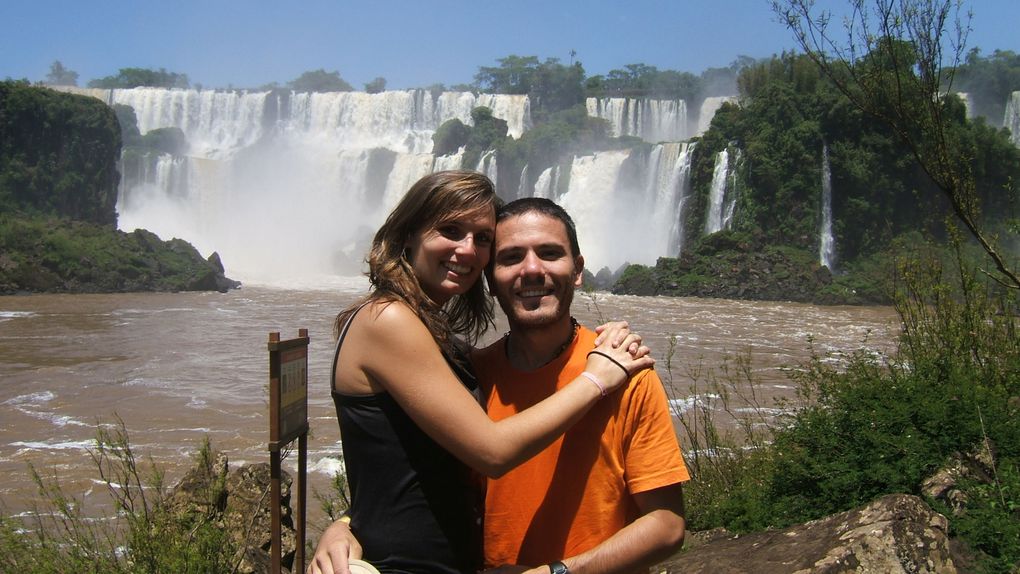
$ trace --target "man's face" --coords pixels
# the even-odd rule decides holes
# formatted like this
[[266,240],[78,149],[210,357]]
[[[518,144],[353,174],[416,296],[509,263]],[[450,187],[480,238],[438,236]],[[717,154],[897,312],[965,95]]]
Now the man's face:
[[572,255],[565,225],[557,219],[537,212],[529,212],[500,221],[497,225],[495,236],[495,251],[491,287],[512,328],[540,327],[553,324],[568,317],[575,288],[580,286],[582,279],[583,257]]

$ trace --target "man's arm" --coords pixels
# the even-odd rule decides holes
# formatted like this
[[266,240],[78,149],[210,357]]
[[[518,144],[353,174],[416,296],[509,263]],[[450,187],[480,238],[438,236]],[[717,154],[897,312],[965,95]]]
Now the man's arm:
[[[562,560],[572,574],[617,574],[645,569],[669,557],[682,548],[686,526],[681,483],[633,494],[641,513],[640,517],[591,550]],[[509,574],[513,572],[523,572],[527,574],[551,574],[548,564],[528,569],[522,566],[504,566],[488,570],[488,574]]]
[[[622,572],[632,572],[647,568],[671,556],[682,548],[686,526],[681,484],[675,484],[649,491],[633,494],[642,515],[599,545],[581,554],[562,560],[572,574],[616,574]],[[544,565],[535,574],[547,574],[549,569]]]

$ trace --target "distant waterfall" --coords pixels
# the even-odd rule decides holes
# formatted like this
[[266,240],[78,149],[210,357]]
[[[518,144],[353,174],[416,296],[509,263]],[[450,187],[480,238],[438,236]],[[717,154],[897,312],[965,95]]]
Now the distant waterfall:
[[705,235],[720,231],[723,227],[723,209],[728,181],[729,163],[729,151],[724,149],[717,154],[714,168],[709,197],[709,204],[705,222]]
[[[531,125],[528,96],[446,92],[435,96],[426,90],[390,91],[372,95],[362,92],[313,93],[216,91],[140,88],[128,90],[82,90],[109,103],[133,107],[142,134],[157,128],[176,127],[184,132],[190,147],[183,157],[131,158],[137,165],[125,166],[118,205],[121,229],[147,228],[165,238],[188,238],[203,254],[218,250],[235,278],[257,281],[264,269],[275,273],[358,272],[362,245],[413,182],[434,170],[462,168],[463,151],[439,158],[432,155],[432,135],[443,122],[455,118],[471,125],[470,111],[481,104],[491,108],[495,116],[507,121],[509,134],[518,137]],[[495,179],[496,163],[490,154],[480,169]]]
[[632,240],[636,233],[647,227],[647,222],[634,221],[635,210],[616,189],[621,167],[630,154],[630,150],[600,152],[592,156],[582,156],[575,158],[570,171],[569,189],[558,201],[571,215],[575,222],[582,252],[591,270],[607,265],[612,261],[620,263],[645,246],[637,245]]
[[729,149],[725,149],[717,153],[709,195],[709,203],[705,219],[704,234],[710,234],[729,228],[734,214],[737,200],[736,177],[736,167],[740,162],[742,152],[738,149],[734,150],[734,158],[731,162]]
[[635,136],[649,142],[680,141],[689,137],[686,101],[680,100],[663,100],[640,98],[587,98],[586,103],[588,115],[609,121],[613,136]]
[[552,166],[544,170],[539,176],[536,181],[534,188],[533,196],[554,200],[556,199],[556,191],[558,187],[559,179],[559,166]]
[[698,116],[698,123],[696,131],[694,135],[699,136],[705,133],[709,128],[712,120],[715,114],[724,103],[737,101],[734,96],[717,96],[713,97],[708,97],[704,99],[700,108]]
[[1007,102],[1005,112],[1003,125],[1010,130],[1010,138],[1014,145],[1020,146],[1020,91],[1014,91]]
[[527,187],[529,179],[529,166],[526,164],[522,169],[515,198],[527,197],[528,188]]
[[495,184],[498,182],[498,173],[496,157],[496,150],[490,150],[483,153],[479,160],[478,164],[474,169],[479,172],[483,173]]
[[[478,169],[495,180],[499,175],[495,153],[486,152],[475,166],[463,166],[464,149],[438,158],[432,154],[432,135],[443,122],[455,118],[470,125],[470,110],[479,105],[490,106],[495,116],[507,121],[509,134],[517,138],[531,126],[528,97],[450,92],[435,95],[425,90],[326,93],[214,91],[140,88],[128,90],[67,89],[133,108],[142,134],[158,128],[177,127],[185,134],[190,148],[180,156],[127,154],[122,161],[122,182],[117,206],[121,229],[147,228],[164,238],[181,237],[191,242],[203,253],[220,252],[230,276],[249,282],[359,272],[366,243],[392,207],[415,180],[432,171],[461,168]],[[579,224],[585,256],[591,266],[616,268],[624,262],[653,264],[660,255],[676,255],[682,250],[684,210],[690,194],[690,164],[694,145],[675,141],[687,136],[686,104],[678,100],[647,101],[619,100],[602,107],[646,138],[672,141],[630,151],[602,152],[541,170],[533,179],[526,169],[518,183],[503,182],[504,193],[548,197],[566,206]]]
[[[683,207],[690,194],[690,168],[694,145],[686,143],[668,143],[655,146],[644,156],[630,150],[601,152],[591,156],[576,156],[570,168],[569,188],[557,201],[571,214],[577,226],[581,249],[589,269],[594,272],[605,266],[614,272],[624,263],[654,264],[659,256],[676,256],[681,248]],[[621,177],[628,163],[637,167],[638,179]],[[549,192],[541,176],[535,190],[536,197]],[[557,170],[553,169],[548,178],[550,182]]]
[[695,143],[671,143],[656,146],[651,155],[647,196],[655,198],[651,211],[653,229],[669,231],[665,234],[665,251],[661,254],[675,258],[682,252],[684,233],[685,205],[690,195],[690,173]]
[[819,258],[820,265],[827,267],[830,271],[834,271],[835,255],[835,243],[832,231],[832,201],[831,174],[828,147],[823,144],[821,194],[821,212]]

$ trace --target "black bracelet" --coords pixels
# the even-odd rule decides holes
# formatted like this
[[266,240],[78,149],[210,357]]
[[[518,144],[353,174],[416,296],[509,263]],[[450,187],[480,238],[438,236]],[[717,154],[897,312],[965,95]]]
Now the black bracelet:
[[609,360],[624,371],[625,375],[625,378],[629,378],[630,374],[628,370],[619,362],[606,353],[596,350],[594,350],[589,352],[586,356],[586,358],[593,354],[599,355],[604,357]]

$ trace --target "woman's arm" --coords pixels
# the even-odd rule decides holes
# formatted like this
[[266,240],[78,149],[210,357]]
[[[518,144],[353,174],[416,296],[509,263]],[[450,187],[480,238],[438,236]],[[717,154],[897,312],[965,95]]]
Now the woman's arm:
[[[401,303],[371,306],[360,313],[344,344],[342,363],[345,369],[352,367],[363,372],[373,385],[381,387],[394,398],[421,429],[464,463],[487,476],[498,477],[541,451],[579,419],[602,395],[598,386],[585,377],[579,377],[544,401],[518,414],[498,422],[493,422],[453,373],[428,330],[409,307]],[[635,359],[627,349],[639,338],[631,333],[617,348],[618,336],[609,337],[597,350],[610,356],[632,373],[653,366],[654,360],[646,354]],[[605,357],[593,354],[589,358],[586,368],[609,393],[628,381],[624,371]]]

